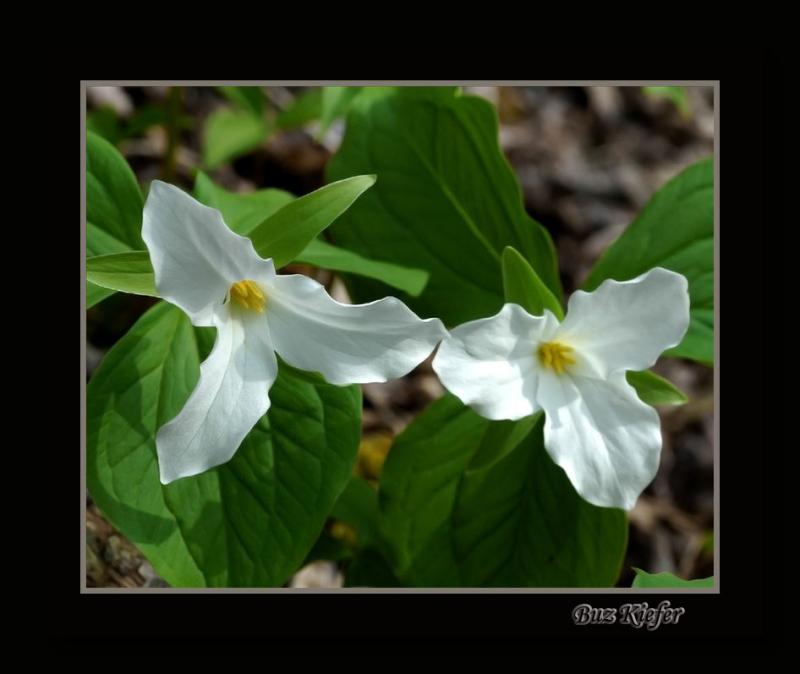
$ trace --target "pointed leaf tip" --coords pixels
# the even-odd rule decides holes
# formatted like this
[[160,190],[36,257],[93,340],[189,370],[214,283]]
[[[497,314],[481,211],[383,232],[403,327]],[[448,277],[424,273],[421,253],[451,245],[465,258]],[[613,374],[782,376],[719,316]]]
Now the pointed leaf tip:
[[502,268],[504,295],[506,303],[517,303],[533,315],[542,315],[545,309],[549,310],[561,321],[565,315],[560,303],[526,259],[513,246],[506,246],[503,251],[502,258]]

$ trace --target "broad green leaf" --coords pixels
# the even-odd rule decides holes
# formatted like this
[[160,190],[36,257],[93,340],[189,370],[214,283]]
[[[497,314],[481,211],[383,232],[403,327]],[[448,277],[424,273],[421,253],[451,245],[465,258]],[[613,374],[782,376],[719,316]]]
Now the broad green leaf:
[[281,361],[278,379],[270,391],[271,406],[228,463],[197,476],[178,480],[164,487],[159,480],[154,440],[157,429],[181,410],[198,378],[200,360],[208,354],[214,337],[213,329],[195,330],[182,312],[163,302],[150,309],[107,354],[90,381],[87,390],[87,482],[94,500],[110,521],[142,550],[159,574],[174,586],[253,587],[282,585],[299,566],[319,536],[327,516],[352,474],[360,433],[360,389],[356,388],[311,383]]
[[563,471],[552,462],[543,446],[543,415],[539,415],[516,422],[493,422],[480,417],[449,394],[428,407],[397,438],[384,466],[380,482],[381,532],[390,546],[393,569],[406,586],[568,587],[612,587],[618,576],[627,541],[627,523],[624,511],[591,506],[577,495]]
[[331,511],[330,516],[348,524],[355,528],[358,536],[359,544],[363,546],[379,543],[378,503],[376,490],[362,479],[353,476]]
[[708,578],[689,580],[682,579],[669,572],[663,572],[652,574],[634,567],[636,574],[632,587],[637,588],[673,588],[696,587],[714,588],[714,580],[713,576]]
[[86,121],[86,128],[96,134],[102,137],[110,143],[115,145],[123,136],[122,125],[117,114],[113,108],[107,106],[103,106],[96,109],[87,114]]
[[643,91],[647,94],[654,97],[660,97],[669,99],[678,109],[684,116],[688,116],[690,112],[687,94],[685,87],[681,86],[650,86],[643,87]]
[[687,396],[668,380],[651,371],[627,371],[626,377],[629,384],[635,388],[640,399],[650,405],[679,405],[687,402]]
[[[313,239],[293,261],[336,271],[353,273],[376,279],[412,295],[419,295],[427,281],[428,273],[423,270],[413,269],[390,263],[365,258],[351,251],[335,246],[319,239]],[[194,195],[201,202],[222,212],[223,218],[230,228],[246,236],[261,222],[295,199],[290,193],[276,189],[266,189],[248,193],[234,193],[218,186],[202,172],[197,172]]]
[[279,113],[276,119],[276,126],[280,129],[289,129],[302,127],[319,118],[322,106],[322,90],[319,88],[312,88],[304,91],[297,96],[292,103]]
[[108,288],[104,288],[87,281],[86,288],[86,308],[87,310],[115,293],[115,291]]
[[548,309],[561,321],[565,315],[560,303],[539,277],[527,261],[513,247],[509,246],[503,250],[502,265],[504,296],[506,302],[520,305],[533,315],[543,315],[544,309]]
[[147,251],[130,251],[132,252],[119,253],[88,258],[86,262],[87,268],[87,279],[95,285],[114,291],[120,291],[128,293],[158,297],[155,286],[153,269]]
[[[86,193],[87,222],[86,239],[87,257],[122,252],[135,248],[143,248],[144,244],[141,238],[141,225],[143,206],[142,194],[133,172],[118,150],[105,140],[89,130],[87,134],[87,160]],[[112,290],[100,287],[87,280],[87,309],[113,294]]]
[[[134,175],[127,162],[115,147],[93,132],[87,130],[86,147],[86,208],[87,222],[90,226],[87,230],[87,248],[95,253],[118,252],[122,247],[136,249],[144,247],[141,235],[143,200],[141,191]],[[103,242],[93,240],[98,232],[102,232]],[[118,250],[108,250],[109,246],[116,246]]]
[[265,141],[269,133],[270,128],[265,117],[253,114],[250,110],[235,108],[222,108],[212,113],[207,119],[204,131],[203,152],[203,164],[208,169],[214,169],[225,163],[258,147]]
[[[87,253],[87,259],[97,256],[128,251],[128,246],[90,223],[87,223],[87,235],[86,239]],[[110,296],[114,294],[114,290],[96,285],[87,279],[86,290],[86,308],[88,309]]]
[[708,158],[690,166],[658,190],[631,225],[608,249],[593,268],[584,285],[585,290],[592,291],[604,280],[610,278],[620,281],[629,280],[657,266],[667,268],[682,274],[688,279],[691,302],[691,321],[686,336],[678,346],[664,353],[668,356],[686,357],[711,365],[714,357],[714,188],[713,159]]
[[86,241],[87,256],[90,257],[113,253],[125,252],[131,249],[129,245],[120,241],[113,236],[91,222],[87,222]]
[[380,281],[387,285],[405,292],[412,296],[418,296],[424,288],[429,276],[428,272],[418,269],[414,269],[386,262],[369,259],[351,251],[330,244],[320,239],[313,239],[294,261],[313,265],[335,271],[353,273]]
[[239,107],[250,112],[254,115],[260,117],[263,115],[265,102],[264,92],[262,88],[257,86],[221,86],[217,89],[230,101]]
[[334,121],[345,114],[354,97],[361,91],[362,87],[346,86],[327,86],[322,89],[321,99],[320,122],[320,127],[319,134],[323,135]]
[[[377,185],[335,223],[331,231],[334,242],[360,254],[429,271],[430,280],[420,297],[401,297],[422,317],[438,316],[449,326],[495,313],[504,305],[501,266],[502,250],[511,244],[521,253],[556,297],[561,295],[554,250],[548,233],[524,211],[520,186],[498,144],[497,112],[486,100],[462,94],[455,88],[367,88],[350,102],[343,144],[328,166],[329,181],[359,173],[376,173],[380,178]],[[350,279],[352,292],[358,301],[374,300],[387,294],[385,286],[362,279]]]
[[[87,223],[87,235],[86,239],[87,255],[87,261],[93,257],[125,252],[129,252],[129,247],[116,239],[91,223]],[[97,285],[90,280],[87,275],[86,292],[86,308],[88,309],[114,294],[115,290]]]
[[195,180],[194,193],[195,198],[210,207],[220,210],[227,225],[234,231],[243,235],[247,235],[259,224],[295,198],[291,193],[282,190],[270,188],[247,193],[239,193],[231,192],[217,185],[204,173],[198,172]]
[[276,268],[282,267],[297,257],[316,236],[347,210],[360,195],[374,184],[376,179],[374,175],[357,175],[325,186],[289,203],[267,218],[249,233],[258,254],[265,258],[273,258]]

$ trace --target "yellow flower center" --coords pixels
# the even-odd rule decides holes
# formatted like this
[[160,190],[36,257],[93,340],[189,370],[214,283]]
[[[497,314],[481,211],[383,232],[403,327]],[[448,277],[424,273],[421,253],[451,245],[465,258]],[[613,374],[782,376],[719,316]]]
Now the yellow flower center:
[[244,308],[255,311],[259,313],[263,313],[266,303],[266,298],[260,287],[253,280],[243,280],[233,284],[230,288],[230,298]]
[[566,370],[569,365],[575,364],[576,360],[572,355],[575,350],[571,347],[558,342],[548,342],[540,345],[537,354],[543,367],[552,369],[555,373],[560,375]]

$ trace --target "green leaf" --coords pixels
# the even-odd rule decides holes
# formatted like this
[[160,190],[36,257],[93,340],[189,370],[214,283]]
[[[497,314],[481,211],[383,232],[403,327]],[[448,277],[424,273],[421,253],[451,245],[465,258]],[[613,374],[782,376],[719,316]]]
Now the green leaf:
[[116,112],[112,107],[104,106],[96,109],[87,114],[86,123],[86,128],[96,134],[102,137],[110,143],[115,144],[123,137],[122,126]]
[[257,252],[264,258],[273,258],[276,270],[295,259],[321,231],[325,229],[349,207],[361,194],[375,183],[376,177],[372,175],[359,175],[335,182],[294,200],[267,218],[249,233]]
[[526,309],[530,314],[538,316],[543,315],[544,309],[548,309],[561,321],[565,315],[559,302],[539,277],[527,261],[513,247],[509,246],[503,250],[502,267],[505,302],[515,303]]
[[628,371],[625,376],[629,384],[635,388],[640,399],[650,405],[678,405],[688,402],[687,396],[668,380],[651,371]]
[[[87,223],[87,236],[86,240],[87,252],[87,260],[93,257],[130,251],[127,246],[91,223]],[[87,302],[86,307],[88,309],[114,294],[114,290],[96,285],[87,276],[86,293]]]
[[207,120],[204,131],[203,154],[203,163],[206,168],[213,169],[260,146],[266,139],[270,131],[270,127],[265,117],[253,114],[250,110],[244,109],[221,108],[210,115]]
[[331,511],[330,516],[348,524],[357,530],[359,545],[363,546],[379,543],[378,503],[376,490],[362,479],[353,476]]
[[[337,247],[319,239],[313,239],[293,261],[336,271],[353,273],[376,279],[413,295],[419,295],[427,281],[428,273],[423,270],[413,269],[390,263],[365,258],[351,251]],[[217,186],[205,173],[197,172],[194,195],[201,202],[222,212],[224,221],[236,232],[247,235],[261,222],[295,199],[290,193],[276,189],[268,189],[247,193],[234,193]]]
[[249,234],[258,224],[295,199],[293,195],[283,190],[270,188],[247,193],[237,193],[231,192],[217,185],[205,173],[197,172],[194,189],[194,197],[207,206],[218,209],[222,213],[224,221],[234,231],[243,235]]
[[[91,131],[87,131],[86,146],[86,208],[87,222],[92,226],[87,229],[87,248],[97,253],[116,252],[125,248],[142,249],[144,245],[141,236],[143,205],[142,193],[134,175],[125,159],[113,145]],[[97,232],[101,232],[102,241],[94,240]],[[102,250],[114,246],[116,250]]]
[[87,232],[86,243],[87,255],[88,257],[112,253],[125,252],[131,249],[129,246],[90,222],[87,222]]
[[257,86],[221,86],[217,89],[230,101],[242,109],[248,111],[252,114],[258,117],[263,116],[265,104],[264,92],[262,88]]
[[[127,162],[115,147],[89,129],[87,133],[87,173],[86,177],[87,203],[87,223],[86,240],[87,256],[94,256],[122,252],[135,248],[143,248],[144,244],[141,238],[141,226],[143,206],[143,197],[135,177]],[[113,294],[112,290],[100,287],[87,281],[87,309]]]
[[[484,99],[462,95],[454,88],[389,89],[368,86],[350,104],[343,144],[328,166],[329,181],[358,173],[375,173],[381,177],[376,186],[335,223],[331,231],[335,243],[366,256],[429,271],[431,280],[418,298],[405,296],[401,298],[423,317],[438,316],[449,326],[498,312],[504,302],[501,268],[502,250],[511,244],[527,259],[556,298],[561,295],[554,249],[548,233],[525,212],[520,186],[498,144],[497,111]],[[358,301],[374,300],[387,294],[384,286],[367,280],[351,279],[351,290]]]
[[681,86],[650,86],[642,88],[647,95],[660,98],[666,98],[672,102],[684,116],[688,116],[690,113],[689,103],[685,87]]
[[419,269],[414,269],[386,262],[369,259],[351,251],[334,246],[320,239],[313,239],[294,261],[304,263],[339,272],[348,272],[375,279],[414,296],[418,296],[426,285],[429,275],[426,271]]
[[[312,239],[293,261],[341,272],[349,272],[376,279],[413,295],[418,295],[426,284],[428,276],[426,271],[365,258],[351,251],[337,247],[319,239]],[[276,189],[267,189],[249,193],[234,193],[217,186],[205,173],[197,172],[194,195],[201,202],[222,212],[225,222],[236,232],[247,236],[259,224],[295,199],[290,193]]]
[[147,251],[132,251],[128,252],[92,257],[87,259],[87,279],[98,286],[115,291],[158,297],[157,291],[155,287],[153,268]]
[[111,522],[145,554],[159,574],[173,586],[253,587],[282,585],[299,566],[319,536],[327,516],[351,476],[360,438],[360,388],[309,383],[281,361],[278,379],[270,390],[271,408],[244,441],[230,462],[197,476],[178,480],[164,487],[159,480],[154,440],[157,429],[180,411],[199,377],[199,362],[211,348],[213,329],[194,330],[186,316],[179,310],[163,302],[150,309],[106,355],[87,388],[87,481],[92,497]]
[[397,438],[384,466],[380,483],[381,531],[390,547],[393,569],[406,586],[601,587],[615,584],[627,544],[627,523],[624,511],[593,506],[579,497],[562,470],[553,463],[543,446],[543,415],[539,414],[516,422],[494,422],[483,419],[449,394],[428,407]]
[[713,576],[708,578],[689,580],[682,579],[669,572],[664,572],[652,574],[634,567],[636,574],[632,587],[637,588],[668,588],[699,587],[714,588],[714,580]]
[[104,288],[87,281],[86,288],[86,308],[87,310],[115,293],[115,291],[107,288]]
[[302,127],[319,118],[321,113],[322,101],[322,90],[318,88],[315,88],[304,91],[296,97],[292,103],[279,113],[276,119],[276,126],[280,129],[289,129]]
[[331,86],[322,88],[320,116],[320,123],[319,136],[324,135],[327,130],[334,121],[344,115],[355,96],[361,91],[362,87]]
[[667,268],[682,274],[688,279],[691,302],[691,323],[682,343],[664,353],[668,356],[684,357],[711,365],[714,357],[714,180],[712,159],[705,159],[689,167],[658,190],[631,225],[608,249],[594,267],[584,285],[584,290],[593,291],[604,279],[629,280],[657,266]]

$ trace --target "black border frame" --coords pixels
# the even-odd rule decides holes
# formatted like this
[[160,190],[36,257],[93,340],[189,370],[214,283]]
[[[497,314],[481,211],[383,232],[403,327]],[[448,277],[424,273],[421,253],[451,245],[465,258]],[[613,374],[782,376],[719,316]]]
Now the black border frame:
[[[761,358],[763,321],[757,315],[764,310],[760,236],[768,232],[766,224],[779,227],[774,205],[762,202],[771,185],[762,169],[765,146],[761,135],[780,113],[773,83],[767,91],[765,74],[779,78],[783,60],[777,55],[730,54],[725,61],[717,54],[698,69],[685,62],[702,63],[695,54],[676,64],[672,53],[661,65],[639,61],[631,68],[607,67],[607,73],[595,62],[587,72],[576,66],[555,76],[577,78],[656,77],[720,80],[720,218],[728,223],[720,238],[720,309],[726,339],[720,348],[720,467],[720,594],[711,594],[269,594],[80,594],[77,553],[77,516],[66,503],[78,505],[75,490],[77,448],[61,453],[64,470],[50,472],[54,484],[44,512],[48,520],[56,519],[63,535],[56,572],[48,575],[45,601],[49,635],[82,649],[89,641],[117,647],[150,639],[208,646],[212,640],[224,639],[239,644],[282,645],[295,654],[297,645],[313,640],[325,645],[320,652],[337,653],[345,641],[375,644],[409,639],[438,640],[473,647],[485,641],[559,647],[567,640],[584,640],[596,645],[661,642],[763,644],[784,614],[767,608],[762,544],[768,539],[774,555],[782,537],[765,535],[763,475],[770,446],[764,438]],[[619,625],[574,626],[571,616],[573,606],[585,602],[597,607],[618,607],[624,603],[647,601],[652,606],[664,599],[687,610],[679,623],[651,631]],[[745,314],[746,331],[737,330],[738,318]],[[770,514],[771,525],[780,524],[772,508]],[[539,77],[555,78],[554,74],[537,71]],[[765,119],[762,103],[772,105]],[[53,514],[52,503],[64,505]],[[768,221],[764,208],[774,209]]]

